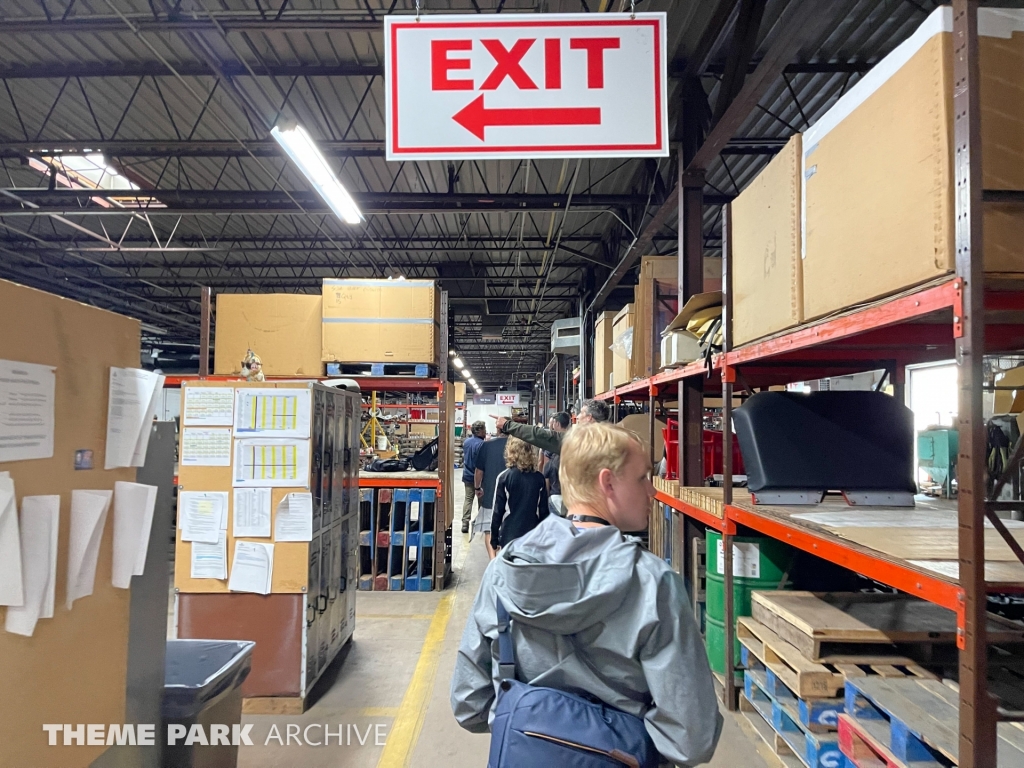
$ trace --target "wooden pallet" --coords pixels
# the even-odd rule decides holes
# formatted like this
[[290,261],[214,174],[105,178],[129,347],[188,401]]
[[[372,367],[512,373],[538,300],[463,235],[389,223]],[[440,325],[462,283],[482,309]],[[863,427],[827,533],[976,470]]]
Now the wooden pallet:
[[929,678],[935,677],[911,659],[898,656],[849,656],[825,663],[814,662],[805,657],[796,647],[786,642],[770,629],[750,617],[740,617],[737,623],[737,636],[741,644],[768,669],[772,671],[797,697],[805,699],[836,697],[843,689],[848,678],[872,675],[884,677],[902,677],[909,676]]
[[744,675],[744,696],[771,725],[772,729],[807,768],[832,768],[841,763],[842,758],[839,748],[837,735],[833,732],[816,732],[803,727],[799,721],[797,712],[788,704],[771,696],[764,674],[748,669]]
[[[823,662],[850,655],[898,653],[936,661],[956,662],[956,617],[954,612],[937,605],[906,595],[867,593],[819,593],[792,591],[754,592],[752,607],[753,617],[799,650],[809,659]],[[1024,641],[1024,628],[996,616],[990,616],[987,631],[992,642],[1017,643]]]
[[[845,715],[858,732],[868,734],[875,744],[880,744],[898,761],[914,766],[943,767],[956,765],[958,761],[959,731],[959,693],[939,681],[908,678],[898,680],[875,678],[848,679],[845,688]],[[998,768],[1024,768],[1024,731],[1010,723],[997,724]]]
[[842,714],[839,719],[839,743],[847,765],[851,765],[855,768],[909,768],[906,764],[899,760],[889,751],[887,747],[876,739],[854,719]]
[[778,763],[786,768],[802,768],[803,764],[788,745],[772,728],[770,722],[766,720],[754,704],[741,693],[739,699],[739,709],[740,713],[771,751]]
[[844,697],[804,699],[800,697],[781,681],[776,674],[752,654],[747,647],[742,647],[741,652],[742,662],[747,672],[753,673],[756,683],[762,687],[768,695],[785,706],[805,730],[818,733],[833,732],[838,728],[838,716],[844,711],[845,701]]
[[436,370],[436,366],[428,364],[376,362],[354,363],[332,363],[326,363],[327,376],[354,376],[367,375],[376,377],[387,376],[424,378],[429,378]]
[[706,539],[701,537],[694,537],[692,541],[691,576],[691,588],[692,592],[691,601],[693,612],[699,626],[703,627],[706,602],[706,579],[707,575],[706,552]]

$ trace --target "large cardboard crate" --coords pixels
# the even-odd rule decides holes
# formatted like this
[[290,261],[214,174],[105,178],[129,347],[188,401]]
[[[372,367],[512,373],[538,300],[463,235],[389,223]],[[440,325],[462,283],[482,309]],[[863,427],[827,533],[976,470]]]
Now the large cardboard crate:
[[636,341],[634,325],[634,304],[628,304],[617,313],[613,321],[612,335],[614,343],[621,346],[621,343],[626,342],[626,349],[616,349],[613,355],[612,380],[612,386],[618,386],[632,381],[630,359],[635,349]]
[[652,376],[659,368],[661,333],[678,312],[678,260],[675,254],[663,256],[651,255],[642,257],[639,273],[639,280],[634,292],[634,342],[630,368],[631,378]]
[[613,339],[613,325],[616,313],[611,311],[599,312],[595,319],[595,333],[593,370],[594,392],[600,394],[610,389],[614,360],[614,356],[611,350],[611,346]]
[[251,348],[261,358],[264,374],[272,376],[320,376],[323,371],[320,346],[321,299],[320,295],[290,294],[219,294],[216,299],[216,310],[214,372],[219,375],[236,375],[241,373],[241,362]]
[[325,279],[323,285],[322,331],[322,361],[354,363],[381,362],[412,363],[431,363],[435,361],[437,293],[434,281],[353,279]]
[[736,199],[732,207],[732,249],[733,343],[739,345],[793,327],[803,321],[801,246],[801,136],[797,133],[784,148]]
[[[803,302],[805,320],[815,319],[851,305],[881,297],[953,272],[955,251],[952,77],[952,10],[947,6],[935,10],[915,33],[878,64],[805,133],[803,141],[804,213]],[[982,9],[979,14],[983,188],[988,189],[1024,189],[1024,88],[1020,88],[1020,74],[1024,69],[1024,10]],[[1024,267],[1024,213],[1019,208],[988,205],[984,215],[984,264],[987,273],[1023,273]]]

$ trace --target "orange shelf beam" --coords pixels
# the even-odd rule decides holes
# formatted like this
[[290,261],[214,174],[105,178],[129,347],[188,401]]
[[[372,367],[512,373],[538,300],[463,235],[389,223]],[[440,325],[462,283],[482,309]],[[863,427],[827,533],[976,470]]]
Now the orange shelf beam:
[[[735,532],[734,526],[730,526],[730,522],[717,517],[705,511],[686,503],[659,490],[656,494],[656,500],[668,506],[684,515],[692,518],[720,532],[726,532],[731,534]],[[728,531],[725,530],[727,526],[732,529]]]
[[359,477],[359,487],[374,488],[435,488],[440,489],[441,484],[440,479],[414,478],[373,478]]

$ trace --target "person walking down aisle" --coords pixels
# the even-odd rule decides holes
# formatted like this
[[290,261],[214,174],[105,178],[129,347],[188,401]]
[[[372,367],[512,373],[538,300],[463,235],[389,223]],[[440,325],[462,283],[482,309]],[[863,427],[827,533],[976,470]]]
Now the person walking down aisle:
[[472,527],[471,541],[478,532],[483,534],[484,542],[490,558],[493,558],[495,553],[491,541],[491,519],[497,478],[506,469],[504,456],[505,448],[508,438],[503,436],[495,436],[486,440],[478,449],[475,465],[475,492],[478,499],[479,509]]
[[[560,464],[560,454],[547,451],[543,451],[547,461],[543,464],[542,473],[545,477],[548,494],[548,503],[551,514],[562,515],[562,498],[558,472]],[[565,412],[560,412],[552,416],[549,422],[550,429],[557,433],[564,433],[569,427],[571,423],[570,415]]]
[[475,421],[471,427],[471,436],[463,442],[463,469],[462,478],[465,489],[465,497],[463,505],[462,524],[462,534],[468,533],[472,515],[473,502],[476,498],[475,487],[475,466],[476,456],[486,437],[486,424],[482,421]]
[[[496,421],[496,428],[498,433],[518,438],[530,444],[554,454],[559,453],[562,441],[567,432],[544,427],[537,425],[520,424],[502,416],[491,415]],[[610,416],[610,410],[607,404],[598,400],[584,400],[581,405],[576,424],[577,427],[596,422],[607,422]]]
[[612,707],[642,719],[647,733],[665,762],[691,767],[711,760],[723,725],[703,644],[692,614],[681,577],[664,562],[621,531],[644,529],[654,492],[650,477],[650,464],[640,440],[622,428],[600,423],[569,430],[562,445],[560,476],[569,519],[550,515],[532,531],[510,543],[487,567],[461,641],[451,684],[450,704],[461,727],[479,733],[489,731],[501,686],[498,639],[497,600],[501,601],[510,618],[517,680],[531,685],[588,693]]
[[516,438],[508,438],[505,450],[505,461],[507,468],[497,479],[491,525],[491,545],[496,551],[532,530],[549,514],[548,497],[544,475],[536,470],[534,450],[525,442]]

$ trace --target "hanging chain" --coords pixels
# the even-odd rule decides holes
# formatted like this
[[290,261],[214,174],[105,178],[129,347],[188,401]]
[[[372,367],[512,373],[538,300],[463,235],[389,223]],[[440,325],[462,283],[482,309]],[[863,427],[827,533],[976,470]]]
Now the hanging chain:
[[420,20],[420,0],[415,0],[415,18],[417,22]]
[[630,11],[631,19],[635,19],[635,0],[630,0]]

